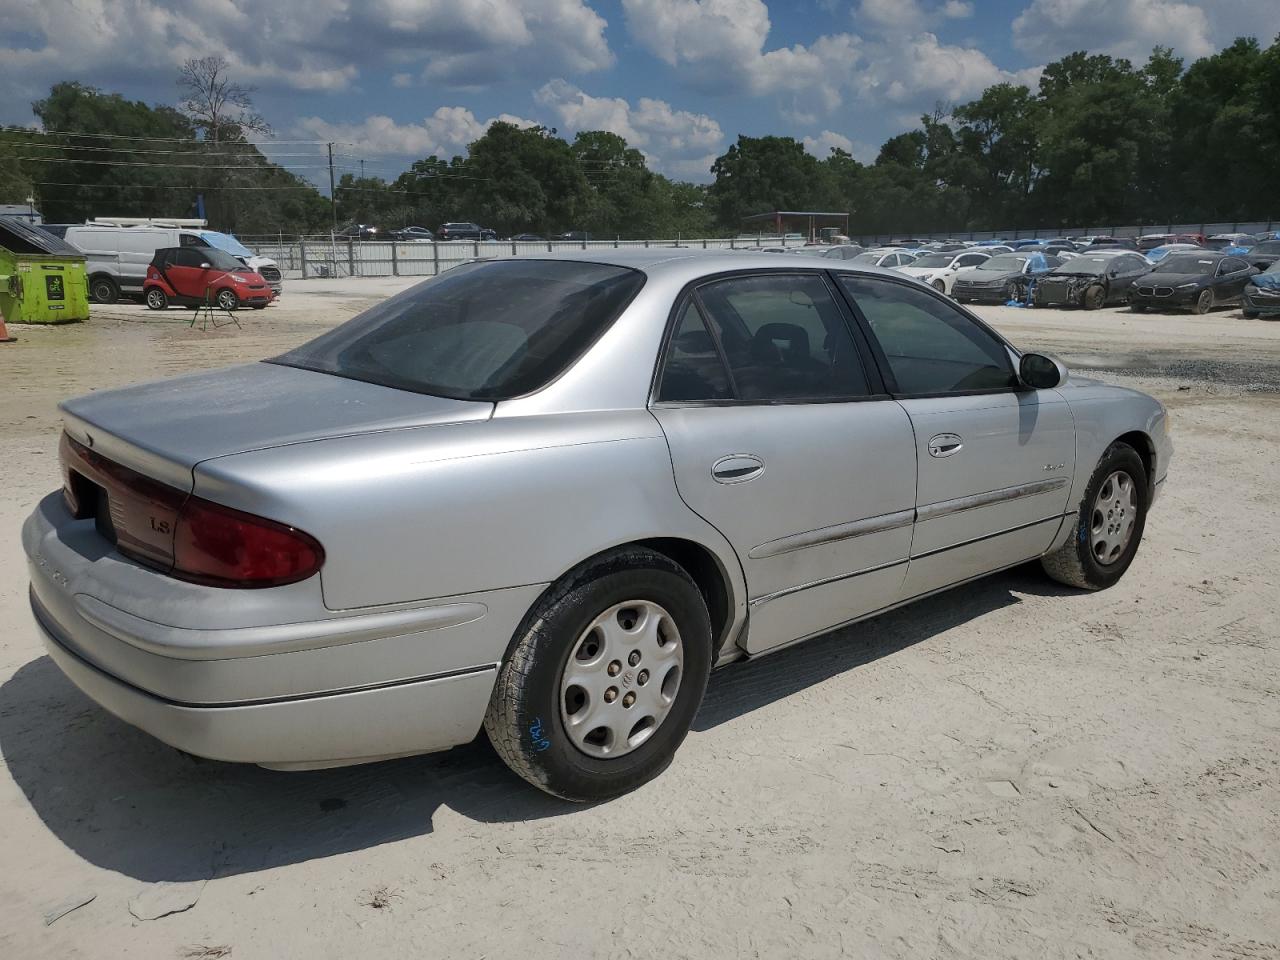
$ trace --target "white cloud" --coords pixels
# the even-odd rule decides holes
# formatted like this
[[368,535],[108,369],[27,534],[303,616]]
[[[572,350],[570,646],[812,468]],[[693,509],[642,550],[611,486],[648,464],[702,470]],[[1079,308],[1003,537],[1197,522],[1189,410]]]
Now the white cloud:
[[685,79],[701,89],[720,92],[743,91],[754,94],[801,92],[818,99],[827,110],[841,103],[840,87],[846,85],[860,56],[858,38],[848,34],[823,35],[810,45],[801,44],[764,51],[765,41],[772,26],[764,0],[622,0],[630,35],[642,47],[671,66],[680,68]]
[[1213,5],[1182,0],[1034,0],[1012,23],[1013,45],[1028,55],[1051,59],[1079,50],[1123,56],[1139,63],[1144,62],[1155,45],[1171,46],[1181,55],[1193,58],[1212,53],[1215,47],[1209,18],[1204,8]]
[[559,119],[559,126],[571,132],[600,129],[615,133],[643,151],[657,169],[678,174],[694,164],[704,175],[715,155],[707,152],[720,148],[724,140],[724,134],[718,122],[710,116],[676,109],[665,101],[642,97],[633,104],[623,98],[591,96],[564,79],[555,79],[535,92],[535,101],[553,111]]
[[921,30],[937,21],[949,19],[964,19],[972,16],[974,12],[973,4],[964,0],[947,0],[939,4],[923,5],[920,0],[861,0],[860,5],[852,12],[856,26],[893,30],[901,32],[913,32]]
[[[857,160],[864,163],[872,162],[878,153],[878,147],[857,141],[837,132],[825,129],[816,136],[803,136],[802,141],[805,150],[820,160],[827,159],[833,149],[840,149],[850,154]],[[913,116],[905,126],[913,126],[917,121]]]
[[868,38],[849,33],[821,35],[809,43],[766,49],[771,22],[763,0],[622,0],[630,35],[639,45],[681,72],[682,77],[703,89],[774,96],[785,118],[806,126],[854,100],[881,104],[885,101],[926,110],[934,101],[970,98],[992,83],[1021,80],[1018,75],[1001,69],[979,49],[945,44],[923,27],[929,22],[972,14],[972,5],[960,0],[927,4],[920,0],[863,0],[854,10],[854,24],[868,28]]
[[30,99],[69,74],[90,79],[105,77],[104,85],[169,83],[184,58],[213,55],[226,57],[238,81],[320,92],[350,88],[364,70],[393,67],[398,85],[417,73],[434,85],[479,86],[517,76],[536,78],[593,71],[611,66],[614,60],[605,38],[606,21],[583,0],[270,0],[207,0],[179,5],[159,0],[0,0],[0,85],[12,99]]
[[432,155],[445,158],[462,153],[467,145],[480,137],[494,122],[503,121],[523,127],[536,126],[536,122],[504,113],[480,122],[470,110],[460,106],[440,108],[419,123],[400,124],[388,116],[373,115],[358,123],[332,123],[317,117],[302,118],[297,125],[297,132],[340,143],[357,145],[370,153],[419,158]]
[[833,149],[839,149],[852,153],[854,145],[851,139],[841,134],[828,130],[823,130],[817,137],[807,136],[803,137],[802,142],[806,151],[820,159],[826,159]]

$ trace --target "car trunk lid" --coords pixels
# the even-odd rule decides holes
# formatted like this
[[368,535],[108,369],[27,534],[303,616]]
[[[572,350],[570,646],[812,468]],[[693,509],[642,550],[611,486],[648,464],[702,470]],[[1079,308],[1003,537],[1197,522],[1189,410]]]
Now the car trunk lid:
[[193,469],[198,463],[218,457],[315,440],[412,427],[488,419],[494,404],[434,397],[275,364],[252,364],[93,394],[62,403],[65,430],[60,452],[69,505],[79,518],[93,518],[103,536],[138,559],[163,568],[173,560],[173,533],[178,512],[193,487]]

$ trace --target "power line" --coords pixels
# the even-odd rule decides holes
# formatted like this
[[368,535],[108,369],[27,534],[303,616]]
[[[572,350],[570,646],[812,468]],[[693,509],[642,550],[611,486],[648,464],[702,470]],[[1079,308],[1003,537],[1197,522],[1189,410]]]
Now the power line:
[[[0,139],[0,145],[11,143],[24,150],[33,149],[61,150],[91,152],[126,153],[130,155],[173,155],[191,157],[196,156],[207,157],[212,156],[253,157],[260,156],[268,159],[268,155],[255,150],[235,151],[152,150],[131,147],[95,146],[55,143],[20,142],[10,140]],[[270,157],[317,157],[316,153],[311,151],[287,153],[273,153]]]
[[281,169],[324,169],[327,165],[322,163],[309,165],[299,164],[276,164],[264,157],[264,165],[254,164],[226,165],[214,164],[184,164],[155,161],[115,161],[80,158],[65,158],[21,156],[10,157],[12,160],[45,163],[66,163],[113,166],[148,167],[163,169],[237,170],[248,170],[265,171],[271,166]]
[[[141,137],[82,131],[42,131],[22,127],[8,128],[0,127],[0,134],[12,134],[55,137],[60,136],[79,137],[152,142],[206,144],[218,145],[219,142],[198,138]],[[325,146],[331,141],[323,140],[293,139],[272,139],[261,140],[221,141],[222,144],[233,143],[242,143],[254,145],[285,144],[300,144]],[[334,145],[360,147],[358,143],[333,141]]]

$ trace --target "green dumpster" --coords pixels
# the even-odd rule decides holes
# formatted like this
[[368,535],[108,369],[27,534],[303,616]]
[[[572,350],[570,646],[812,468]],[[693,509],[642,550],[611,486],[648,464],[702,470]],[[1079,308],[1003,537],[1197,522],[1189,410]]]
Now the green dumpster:
[[85,256],[63,240],[15,217],[0,217],[0,313],[8,323],[59,323],[88,320],[89,314]]

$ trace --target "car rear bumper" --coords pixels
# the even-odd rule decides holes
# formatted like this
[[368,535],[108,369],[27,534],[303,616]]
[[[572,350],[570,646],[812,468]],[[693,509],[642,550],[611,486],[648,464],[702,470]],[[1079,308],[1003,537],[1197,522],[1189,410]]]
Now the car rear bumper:
[[492,665],[460,674],[427,678],[375,688],[264,702],[217,706],[176,703],[133,686],[99,669],[71,651],[33,598],[33,610],[49,656],[79,689],[113,715],[176,748],[201,757],[281,768],[333,766],[445,749],[471,740],[479,730],[497,672]]
[[55,493],[42,501],[22,529],[31,582],[31,606],[50,656],[76,685],[110,712],[171,745],[200,756],[274,766],[326,766],[443,749],[472,740],[481,726],[496,672],[513,633],[543,587],[532,585],[386,607],[331,612],[323,606],[318,578],[278,588],[230,590],[181,582],[126,560],[96,533],[92,520],[75,521]]

